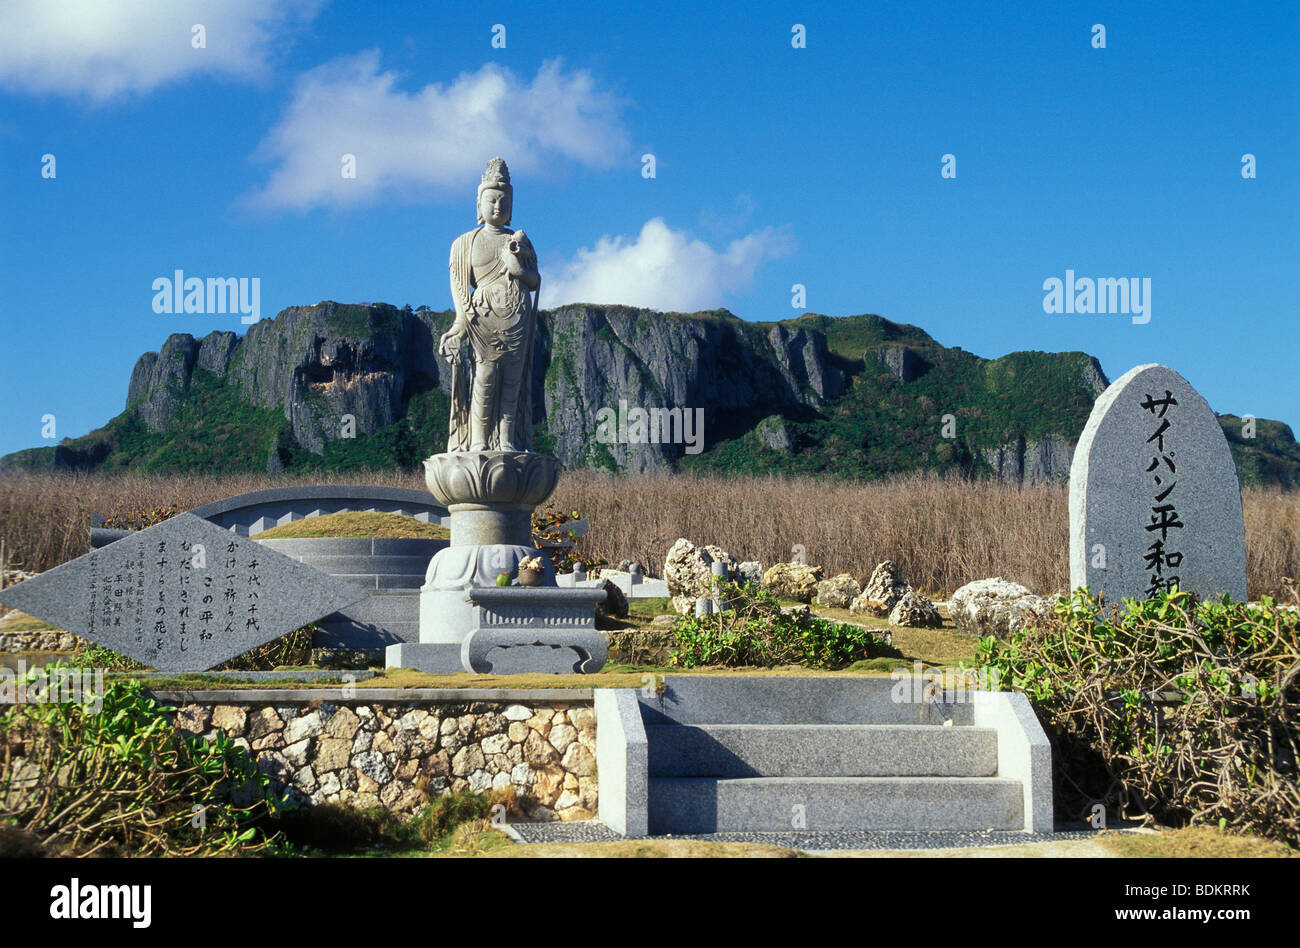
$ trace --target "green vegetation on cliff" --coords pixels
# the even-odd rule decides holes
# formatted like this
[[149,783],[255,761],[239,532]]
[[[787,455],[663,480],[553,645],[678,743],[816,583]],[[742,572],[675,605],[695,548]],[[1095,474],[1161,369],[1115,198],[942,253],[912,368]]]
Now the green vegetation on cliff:
[[[533,363],[534,445],[571,468],[660,471],[676,469],[734,474],[819,474],[866,480],[920,469],[1029,481],[1065,479],[1072,448],[1106,379],[1097,361],[1085,353],[1016,352],[992,360],[940,344],[921,329],[868,314],[840,317],[811,314],[778,322],[749,322],[721,309],[691,314],[575,304],[542,313]],[[216,332],[200,340],[178,333],[136,362],[125,411],[85,437],[0,457],[0,470],[303,471],[414,468],[447,445],[450,377],[435,347],[454,314],[382,304],[323,303],[288,308],[243,336]],[[1286,424],[1259,418],[1252,437],[1239,418],[1220,416],[1244,485],[1300,486],[1300,448]],[[600,412],[621,407],[704,410],[703,452],[686,455],[681,445],[611,443],[597,434]]]

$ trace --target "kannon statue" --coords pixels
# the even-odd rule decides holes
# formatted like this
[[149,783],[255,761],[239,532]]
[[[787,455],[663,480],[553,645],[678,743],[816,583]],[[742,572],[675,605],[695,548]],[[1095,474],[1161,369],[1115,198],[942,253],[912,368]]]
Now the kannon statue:
[[506,162],[498,156],[487,163],[477,195],[478,227],[455,239],[450,254],[450,283],[456,316],[452,325],[439,341],[439,354],[451,363],[453,376],[448,452],[479,451],[529,452],[531,435],[531,370],[540,278],[535,250],[523,230],[511,231],[513,190]]

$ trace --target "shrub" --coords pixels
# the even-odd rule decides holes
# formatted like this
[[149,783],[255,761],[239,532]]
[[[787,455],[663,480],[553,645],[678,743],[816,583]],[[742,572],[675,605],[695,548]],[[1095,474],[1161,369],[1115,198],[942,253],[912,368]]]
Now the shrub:
[[468,791],[462,791],[433,799],[408,820],[382,807],[358,809],[343,803],[325,803],[283,813],[278,822],[288,843],[307,852],[354,853],[369,851],[424,849],[438,845],[464,824],[483,820],[489,815],[492,803],[489,796]]
[[491,808],[491,802],[488,796],[468,791],[462,791],[438,797],[427,804],[408,824],[410,834],[427,844],[435,843],[462,824],[487,818]]
[[1026,693],[1052,736],[1058,781],[1057,804],[1077,817],[1097,801],[1126,818],[1156,819],[1171,825],[1213,823],[1300,844],[1300,783],[1297,778],[1297,748],[1300,743],[1300,616],[1265,596],[1257,606],[1231,601],[1200,601],[1191,593],[1175,590],[1143,602],[1124,600],[1124,609],[1104,606],[1081,589],[1070,598],[1058,599],[1053,613],[1001,643],[991,637],[980,640],[980,664],[996,669],[1002,684]]
[[406,839],[402,833],[402,821],[398,815],[382,807],[354,808],[343,803],[331,802],[304,807],[282,813],[277,822],[289,846],[321,851],[345,853],[373,849],[396,849],[406,846]]
[[723,581],[720,586],[720,596],[728,605],[728,609],[702,617],[683,617],[676,620],[672,630],[681,646],[672,653],[672,665],[687,667],[709,665],[769,667],[794,664],[820,668],[839,668],[861,659],[898,654],[869,630],[853,625],[835,622],[805,613],[784,614],[776,597],[754,585]]
[[234,671],[262,671],[273,670],[278,667],[306,665],[310,663],[314,634],[317,627],[313,624],[300,628],[245,652],[218,666],[215,670]]
[[109,648],[88,640],[81,640],[72,657],[73,664],[88,668],[97,668],[109,671],[132,671],[143,670],[147,667],[139,662]]
[[[286,666],[299,666],[310,664],[314,633],[317,628],[313,623],[249,650],[217,666],[215,670],[228,671],[267,671]],[[104,646],[84,640],[72,657],[77,665],[116,671],[133,671],[145,669],[145,665]]]
[[[270,779],[239,745],[219,734],[209,742],[175,730],[168,714],[175,711],[149,697],[139,682],[113,682],[104,689],[101,706],[96,712],[93,696],[78,702],[37,702],[8,705],[0,715],[0,807],[14,826],[40,837],[48,851],[72,854],[191,855],[243,854],[267,849],[276,839],[259,825],[264,818],[288,805],[275,794]],[[45,673],[52,676],[68,666],[47,666]]]
[[574,545],[556,546],[557,542],[575,544],[579,539],[572,530],[554,530],[557,526],[581,520],[583,515],[577,510],[566,512],[558,508],[554,502],[547,502],[544,506],[534,511],[531,516],[533,545],[551,557],[555,573],[571,572],[576,563],[582,562],[587,569],[607,564],[607,560],[598,556],[584,556],[576,553]]

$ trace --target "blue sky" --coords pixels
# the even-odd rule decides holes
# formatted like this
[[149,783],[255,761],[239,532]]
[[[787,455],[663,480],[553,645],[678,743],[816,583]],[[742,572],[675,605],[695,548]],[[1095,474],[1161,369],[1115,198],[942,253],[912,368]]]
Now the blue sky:
[[[791,286],[805,285],[807,311],[841,315],[869,312],[924,328],[940,342],[992,357],[1016,350],[1083,350],[1098,356],[1110,379],[1143,362],[1163,362],[1184,374],[1216,410],[1300,422],[1296,366],[1300,291],[1300,4],[950,4],[456,4],[243,0],[220,2],[15,2],[0,11],[0,321],[0,453],[42,444],[42,415],[55,414],[57,438],[82,435],[122,410],[133,360],[175,332],[244,331],[238,316],[154,313],[152,281],[181,269],[189,276],[259,278],[262,316],[325,299],[450,307],[445,264],[451,239],[474,225],[474,192],[486,158],[504,155],[515,179],[515,226],[526,229],[540,252],[543,308],[573,299],[690,310],[723,306],[749,320],[792,318]],[[1127,315],[1045,314],[1043,282],[1069,270],[1081,277],[1151,279],[1150,322],[1138,325]],[[356,155],[356,178],[342,178],[341,154]],[[1242,155],[1255,155],[1257,178],[1242,178]],[[806,27],[806,48],[792,48],[793,24]],[[956,178],[941,177],[943,155],[955,155]],[[655,155],[655,178],[642,177],[642,155]],[[1105,25],[1105,49],[1093,48],[1093,24]],[[505,48],[492,48],[493,25],[505,25]],[[43,155],[55,155],[55,178],[42,177]],[[204,48],[194,48],[193,23],[204,25]]]

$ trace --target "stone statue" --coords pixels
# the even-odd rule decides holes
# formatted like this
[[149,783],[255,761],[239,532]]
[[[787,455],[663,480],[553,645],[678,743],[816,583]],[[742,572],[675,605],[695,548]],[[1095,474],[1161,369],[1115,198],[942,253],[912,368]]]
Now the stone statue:
[[[600,669],[608,655],[606,637],[594,627],[595,605],[605,600],[605,589],[580,586],[559,587],[551,560],[533,545],[532,512],[553,493],[560,473],[557,459],[531,450],[531,372],[540,278],[535,250],[522,230],[511,231],[512,189],[507,165],[500,157],[489,160],[478,190],[479,227],[456,238],[450,253],[450,279],[456,318],[437,343],[440,355],[452,364],[452,401],[447,451],[425,459],[426,485],[449,513],[450,541],[430,560],[419,600],[419,642],[398,642],[388,646],[388,667],[414,667],[431,673],[590,672]],[[540,559],[543,570],[541,586],[516,584],[520,565]]]
[[455,239],[450,253],[450,282],[456,317],[450,329],[440,338],[439,353],[453,365],[453,377],[448,452],[483,451],[528,452],[531,439],[531,367],[540,279],[536,254],[524,230],[510,231],[513,192],[507,164],[499,156],[489,161],[479,186],[477,200],[479,226]]

